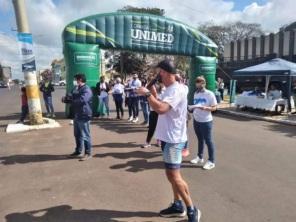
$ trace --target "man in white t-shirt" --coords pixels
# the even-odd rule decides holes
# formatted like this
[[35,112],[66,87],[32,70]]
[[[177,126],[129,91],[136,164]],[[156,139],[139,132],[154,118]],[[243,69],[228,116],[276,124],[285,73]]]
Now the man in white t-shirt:
[[163,158],[165,165],[167,178],[171,184],[174,195],[174,202],[166,209],[160,211],[160,216],[165,217],[184,217],[186,213],[182,200],[184,201],[187,208],[188,222],[199,222],[201,214],[199,210],[193,205],[192,200],[189,193],[189,189],[187,184],[181,176],[180,170],[182,159],[182,150],[184,147],[187,140],[187,127],[186,123],[187,117],[187,96],[188,90],[181,84],[177,82],[175,77],[176,71],[174,66],[170,60],[164,60],[158,64],[159,72],[162,81],[166,88],[163,93],[160,100],[154,97],[148,89],[144,87],[142,87],[137,90],[137,94],[146,96],[151,107],[155,111],[159,114],[156,130],[156,138],[160,140],[163,153]]
[[203,154],[204,148],[204,143],[206,143],[208,150],[209,158],[203,167],[203,169],[208,170],[215,168],[215,149],[214,144],[212,140],[212,129],[213,121],[212,112],[216,110],[217,106],[217,102],[214,93],[210,91],[205,88],[206,82],[203,77],[197,77],[196,82],[196,87],[197,89],[194,95],[193,105],[188,107],[190,111],[193,111],[194,123],[194,128],[196,135],[198,139],[198,153],[196,158],[190,161],[193,164],[204,164]]

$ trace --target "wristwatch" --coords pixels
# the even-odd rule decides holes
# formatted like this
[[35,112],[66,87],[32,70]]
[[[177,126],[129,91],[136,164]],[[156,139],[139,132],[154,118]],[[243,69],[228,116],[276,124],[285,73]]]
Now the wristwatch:
[[150,91],[146,92],[145,96],[147,97],[145,98],[148,98],[152,95]]

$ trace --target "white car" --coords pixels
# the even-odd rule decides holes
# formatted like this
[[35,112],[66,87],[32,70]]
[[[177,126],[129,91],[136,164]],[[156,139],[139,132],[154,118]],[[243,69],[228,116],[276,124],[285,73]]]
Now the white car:
[[61,80],[60,82],[59,80],[59,86],[66,86],[66,81],[65,80]]

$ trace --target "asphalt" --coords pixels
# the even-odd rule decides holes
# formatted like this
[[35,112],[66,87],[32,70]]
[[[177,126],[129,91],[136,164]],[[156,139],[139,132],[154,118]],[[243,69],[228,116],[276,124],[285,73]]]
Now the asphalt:
[[[165,178],[160,149],[156,147],[145,149],[138,148],[145,138],[147,129],[141,125],[133,125],[125,121],[107,120],[93,120],[91,128],[94,158],[83,163],[75,159],[69,159],[65,156],[73,151],[74,144],[72,128],[68,120],[63,117],[63,105],[59,100],[64,93],[64,89],[56,89],[54,102],[61,128],[35,131],[7,135],[4,130],[7,123],[15,122],[18,117],[20,99],[18,90],[0,89],[0,221],[13,222],[63,222],[99,222],[126,221],[130,222],[153,221],[187,221],[180,219],[164,219],[158,217],[157,212],[168,205],[173,197],[168,183]],[[202,212],[202,222],[296,222],[296,162],[296,127],[226,115],[219,114],[215,116],[214,139],[217,150],[217,167],[211,171],[205,171],[198,167],[190,165],[188,161],[193,157],[196,150],[197,142],[190,122],[189,135],[191,156],[185,159],[182,171],[184,177],[189,184],[192,197]]]

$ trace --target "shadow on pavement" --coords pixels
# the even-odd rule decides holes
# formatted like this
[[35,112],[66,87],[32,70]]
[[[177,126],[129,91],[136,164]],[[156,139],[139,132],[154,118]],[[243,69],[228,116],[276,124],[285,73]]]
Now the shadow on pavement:
[[8,115],[2,116],[0,116],[0,121],[7,120],[18,120],[19,119],[21,114],[19,113],[13,113]]
[[93,120],[92,122],[93,126],[94,124],[106,130],[112,131],[117,133],[120,134],[126,134],[143,132],[147,132],[148,130],[148,128],[146,126],[137,124],[133,124],[131,123],[112,119],[108,120],[101,119],[103,120]]
[[107,148],[138,148],[141,146],[138,144],[135,143],[137,142],[128,142],[126,143],[107,143],[96,145],[91,146],[94,148],[104,147]]
[[21,164],[31,163],[38,162],[52,161],[63,160],[69,159],[67,155],[53,155],[41,154],[39,155],[16,155],[0,157],[0,164],[4,165]]
[[122,164],[117,164],[110,167],[110,169],[124,169],[128,172],[132,172],[135,173],[140,172],[146,170],[160,169],[164,169],[164,165],[163,161],[158,161],[150,162],[145,159],[140,159],[138,160],[132,160]]
[[250,118],[244,117],[235,116],[227,114],[222,113],[218,111],[217,112],[217,113],[213,115],[221,118],[223,118],[228,119],[236,121],[244,122],[259,121],[263,121],[261,120],[255,120]]
[[278,132],[282,133],[283,134],[288,137],[296,137],[296,126],[289,126],[281,124],[274,124],[272,125],[265,125],[265,129],[266,128],[271,131]]
[[108,157],[112,157],[118,159],[123,159],[136,158],[151,159],[157,157],[161,155],[161,153],[160,151],[152,152],[134,151],[133,152],[117,153],[111,153],[97,154],[93,156],[96,157],[103,158]]
[[150,221],[152,222],[151,218],[159,216],[155,213],[142,211],[136,212],[131,212],[111,210],[95,210],[79,209],[77,210],[68,205],[61,205],[54,207],[21,213],[14,213],[6,215],[6,222],[43,222],[47,221],[54,222],[108,222],[131,221],[138,221],[133,217],[142,218],[147,218],[146,222]]

